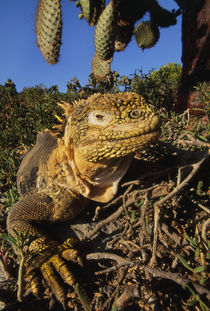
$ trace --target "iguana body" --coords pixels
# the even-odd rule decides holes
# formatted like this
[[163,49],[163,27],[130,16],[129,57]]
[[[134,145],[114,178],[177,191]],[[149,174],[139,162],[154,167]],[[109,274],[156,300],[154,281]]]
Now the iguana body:
[[119,182],[126,172],[130,164],[133,155],[136,151],[144,149],[159,137],[159,119],[145,103],[142,97],[135,93],[119,93],[117,94],[95,94],[87,99],[77,102],[73,108],[65,102],[64,106],[66,118],[64,125],[64,132],[61,138],[57,138],[49,131],[42,132],[38,137],[35,146],[25,156],[19,169],[17,179],[19,191],[21,196],[19,201],[10,209],[8,217],[8,231],[13,235],[13,228],[18,232],[28,231],[30,235],[37,237],[30,246],[26,263],[26,272],[31,280],[32,289],[35,294],[39,292],[39,278],[36,272],[40,271],[58,299],[64,304],[65,292],[56,276],[55,269],[67,284],[74,285],[75,280],[62,258],[78,262],[80,261],[78,253],[73,247],[71,238],[61,244],[52,240],[44,226],[73,219],[77,215],[85,208],[90,200],[94,200],[98,202],[107,202],[113,198],[117,191]]

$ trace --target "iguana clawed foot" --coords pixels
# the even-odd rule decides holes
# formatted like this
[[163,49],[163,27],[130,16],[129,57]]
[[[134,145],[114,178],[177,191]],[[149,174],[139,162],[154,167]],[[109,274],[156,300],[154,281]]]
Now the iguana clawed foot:
[[43,238],[39,238],[32,242],[29,249],[29,253],[26,257],[25,263],[26,269],[26,274],[30,281],[33,294],[39,296],[42,287],[41,285],[42,277],[43,277],[48,286],[52,291],[58,300],[65,306],[65,300],[66,294],[64,288],[64,282],[73,287],[76,283],[76,280],[73,274],[67,265],[66,261],[74,262],[82,265],[82,261],[77,250],[74,248],[76,243],[74,239],[70,238],[64,241],[61,245],[54,241],[43,241]]

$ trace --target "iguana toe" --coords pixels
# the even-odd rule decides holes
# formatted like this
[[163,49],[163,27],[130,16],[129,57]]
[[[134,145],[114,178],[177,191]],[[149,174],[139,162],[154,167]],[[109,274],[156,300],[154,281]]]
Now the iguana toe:
[[58,301],[60,301],[61,304],[65,304],[65,292],[64,287],[58,275],[58,274],[55,273],[55,270],[51,262],[51,260],[47,261],[49,262],[44,263],[40,269],[43,276],[47,284],[54,294]]
[[32,271],[29,275],[28,273],[28,277],[30,281],[30,287],[33,294],[39,299],[40,299],[42,295],[43,289],[42,283],[41,276],[39,273]]
[[68,239],[64,241],[61,245],[58,246],[59,250],[61,253],[63,258],[69,261],[75,262],[76,263],[82,266],[82,259],[78,251],[75,247],[78,243],[78,241],[72,238],[68,238]]
[[[36,248],[34,249],[30,246],[31,251],[28,255],[25,265],[26,265],[26,276],[30,279],[32,292],[39,297],[41,285],[40,272],[43,278],[58,300],[63,306],[65,303],[65,299],[66,295],[65,290],[65,282],[72,287],[74,287],[76,280],[73,274],[69,268],[67,264],[66,260],[74,262],[81,264],[81,258],[78,251],[72,247],[77,243],[72,239],[70,238],[61,244],[57,245],[52,241],[47,244],[43,243],[40,248],[36,246],[39,244],[35,242]],[[52,247],[50,250],[50,243]]]

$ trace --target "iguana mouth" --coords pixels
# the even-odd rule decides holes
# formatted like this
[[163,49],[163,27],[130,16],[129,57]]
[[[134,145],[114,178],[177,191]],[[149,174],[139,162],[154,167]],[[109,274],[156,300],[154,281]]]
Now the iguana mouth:
[[119,137],[114,137],[105,139],[101,139],[108,142],[114,141],[123,142],[121,143],[128,141],[132,141],[133,139],[137,139],[141,137],[143,138],[145,136],[151,135],[151,137],[153,136],[155,137],[160,136],[160,128],[158,128],[155,130],[142,133],[132,134],[128,135],[124,134],[126,136],[118,138],[120,137],[118,136]]
[[110,130],[105,131],[98,137],[98,141],[95,141],[93,137],[91,141],[92,145],[92,148],[85,147],[82,152],[85,156],[88,161],[93,162],[99,162],[105,160],[116,158],[124,157],[128,155],[132,154],[143,149],[154,142],[159,138],[160,134],[160,127],[161,123],[159,117],[151,115],[149,120],[145,122],[130,123],[129,125],[119,124],[115,126]]
[[107,140],[103,142],[103,144],[92,150],[92,152],[87,155],[87,157],[88,161],[95,162],[102,161],[108,159],[124,157],[130,154],[134,153],[143,149],[154,142],[159,138],[160,134],[160,130],[155,130],[157,131],[151,131],[151,132],[140,135],[127,138]]
[[117,141],[121,142],[132,139],[138,139],[138,137],[142,137],[145,135],[150,134],[154,134],[154,136],[157,136],[160,131],[160,127],[161,123],[159,117],[155,116],[150,120],[150,123],[148,120],[148,124],[145,125],[144,122],[140,123],[135,126],[135,124],[131,124],[131,126],[130,131],[128,128],[125,132],[123,124],[117,126],[111,130],[104,133],[99,137],[100,141],[106,141],[108,142],[113,141]]

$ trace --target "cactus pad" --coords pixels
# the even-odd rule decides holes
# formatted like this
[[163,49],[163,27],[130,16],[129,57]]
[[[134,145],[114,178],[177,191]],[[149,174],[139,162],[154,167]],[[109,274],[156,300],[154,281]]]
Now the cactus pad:
[[146,21],[139,24],[138,24],[134,31],[136,41],[139,47],[143,50],[147,48],[150,48],[154,46],[158,40],[160,35],[158,27],[150,21]]
[[125,21],[129,23],[133,23],[133,24],[138,20],[143,17],[144,14],[148,11],[150,3],[151,0],[127,0],[120,0],[119,2],[118,13],[119,17],[125,22]]
[[92,70],[94,75],[96,79],[96,80],[101,81],[106,81],[108,77],[111,72],[110,68],[110,64],[112,60],[112,59],[105,61],[100,58],[96,52],[95,54],[92,61]]
[[80,3],[79,1],[81,8],[83,17],[86,19],[90,26],[91,26],[95,25],[101,13],[105,7],[105,0],[80,0]]
[[95,44],[96,52],[99,57],[105,61],[109,59],[113,56],[114,50],[114,39],[115,17],[115,11],[114,6],[111,1],[103,11],[100,16],[97,23],[95,31]]
[[36,19],[36,25],[37,45],[40,49],[42,54],[48,63],[54,64],[58,61],[59,53],[61,42],[62,26],[61,11],[60,0],[40,0],[39,2]]

